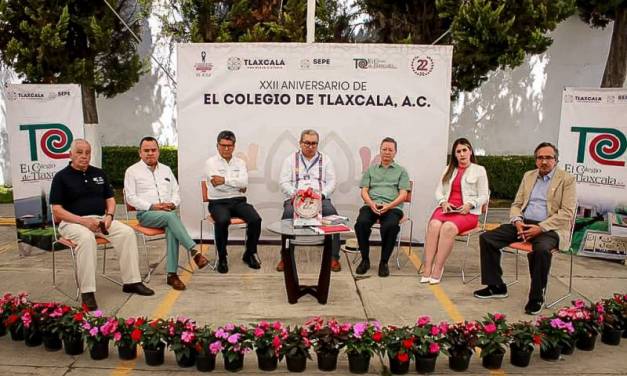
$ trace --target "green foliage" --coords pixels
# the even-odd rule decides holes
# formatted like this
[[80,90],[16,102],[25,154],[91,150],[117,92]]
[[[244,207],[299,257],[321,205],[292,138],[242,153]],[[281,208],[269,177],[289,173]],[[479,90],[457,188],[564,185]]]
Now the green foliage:
[[[109,179],[111,184],[115,187],[123,187],[124,175],[127,168],[140,160],[138,153],[140,148],[133,146],[106,146],[102,148],[102,166]],[[177,176],[177,148],[166,146],[160,147],[160,153],[159,162],[169,166],[172,170],[175,176]]]
[[523,176],[525,172],[536,168],[533,156],[477,156],[478,163],[486,168],[491,195],[491,199],[506,199],[513,200],[517,191]]
[[0,204],[8,203],[12,203],[13,201],[13,197],[12,188],[1,186],[0,187]]
[[627,0],[576,0],[576,4],[579,11],[579,15],[582,20],[593,27],[598,27],[602,28],[606,27],[608,23],[615,20],[618,10],[627,8]]
[[[272,0],[268,1],[252,0],[184,0],[180,1],[170,0],[168,4],[168,12],[160,16],[165,34],[171,36],[175,42],[304,42],[306,33],[306,2],[301,0]],[[320,0],[316,9],[317,42],[347,42],[352,41],[350,22],[354,17],[339,0]]]
[[[28,83],[78,83],[95,90],[95,92],[110,97],[130,89],[139,79],[145,68],[136,51],[137,43],[111,10],[102,1],[76,1],[64,0],[52,2],[37,0],[0,0],[0,57],[3,63],[12,68]],[[143,19],[151,7],[151,1],[109,0],[111,4],[125,19],[135,33],[140,34]]]
[[454,94],[464,91],[470,91],[480,86],[487,78],[490,72],[497,69],[513,68],[523,63],[526,54],[541,54],[551,45],[552,39],[545,34],[555,28],[557,24],[575,12],[574,0],[548,0],[526,1],[512,0],[502,1],[480,0],[408,0],[391,2],[383,0],[358,0],[358,3],[369,17],[367,25],[376,42],[389,43],[404,43],[431,44],[448,31],[446,37],[440,40],[438,44],[450,44],[454,45],[452,86]]

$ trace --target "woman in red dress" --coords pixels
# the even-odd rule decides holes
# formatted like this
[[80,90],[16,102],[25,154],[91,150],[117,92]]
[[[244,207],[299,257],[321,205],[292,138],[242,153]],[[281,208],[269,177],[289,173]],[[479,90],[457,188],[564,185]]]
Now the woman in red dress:
[[425,243],[425,251],[424,270],[420,283],[439,284],[442,277],[445,263],[453,248],[456,234],[476,228],[482,205],[488,200],[489,193],[487,175],[483,166],[477,165],[473,149],[469,141],[464,138],[459,138],[453,144],[451,152],[451,160],[445,170],[436,190],[436,199],[439,205],[434,211],[428,225]]

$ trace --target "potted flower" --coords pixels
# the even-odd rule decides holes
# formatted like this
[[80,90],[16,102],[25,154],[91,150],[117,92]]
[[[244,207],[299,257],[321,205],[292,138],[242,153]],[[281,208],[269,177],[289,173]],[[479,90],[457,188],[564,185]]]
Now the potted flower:
[[463,371],[467,369],[472,355],[477,342],[477,338],[479,327],[477,323],[473,321],[463,321],[446,327],[446,334],[444,340],[445,346],[444,351],[449,357],[449,368],[455,371]]
[[448,328],[448,324],[443,322],[438,325],[432,323],[430,316],[422,316],[417,319],[416,325],[412,328],[414,341],[413,344],[413,351],[416,364],[416,372],[421,374],[434,372],[437,358],[441,350],[441,344]]
[[562,349],[562,344],[566,342],[575,332],[572,322],[567,322],[556,316],[552,317],[541,317],[537,320],[536,325],[541,336],[540,355],[543,360],[554,361],[559,359]]
[[142,324],[141,329],[142,333],[140,342],[144,352],[146,364],[152,366],[157,366],[164,363],[164,352],[168,337],[167,324],[163,319],[159,318],[151,321],[147,321]]
[[39,311],[39,323],[43,341],[44,347],[46,351],[57,351],[62,348],[62,344],[60,334],[62,330],[60,326],[60,318],[68,312],[71,311],[71,307],[66,305],[54,302],[48,302],[46,303],[39,303],[35,305],[35,309]]
[[336,369],[338,356],[340,349],[344,347],[352,327],[351,323],[339,323],[336,319],[327,320],[326,325],[320,317],[314,317],[305,323],[310,332],[310,338],[317,356],[318,368],[323,371],[332,371]]
[[227,371],[236,372],[243,368],[244,358],[245,354],[252,350],[252,341],[249,337],[249,333],[245,325],[236,325],[228,322],[224,327],[219,327],[216,331],[215,335],[221,342],[225,368]]
[[506,349],[506,345],[509,340],[509,331],[505,316],[499,312],[493,314],[489,314],[480,322],[479,327],[477,345],[481,350],[482,365],[486,368],[491,369],[497,369],[501,368],[502,362]]
[[590,351],[594,349],[596,339],[602,328],[603,322],[603,306],[599,303],[594,303],[588,306],[581,300],[574,300],[572,306],[563,308],[557,312],[557,316],[563,320],[572,322],[575,332],[575,343],[577,348],[586,351]]
[[196,354],[196,367],[198,371],[205,372],[209,372],[215,370],[215,358],[217,354],[223,350],[222,343],[215,335],[215,331],[212,330],[210,326],[206,325],[203,327],[197,329],[196,336],[196,342],[195,346]]
[[251,324],[252,340],[257,356],[258,368],[264,371],[272,371],[277,369],[280,352],[284,340],[287,339],[288,331],[282,322],[276,321],[272,324],[266,321],[262,321],[256,324]]
[[391,374],[405,374],[408,372],[409,368],[410,359],[413,354],[414,340],[413,331],[406,327],[398,327],[390,325],[383,329],[383,343],[384,349],[388,356]]
[[603,326],[601,338],[601,341],[606,344],[615,346],[620,344],[621,336],[625,328],[623,327],[622,314],[623,304],[622,300],[624,296],[620,294],[615,294],[611,299],[603,299],[602,302],[604,308],[603,321]]
[[4,295],[2,302],[2,311],[3,319],[2,323],[5,328],[9,330],[11,337],[14,341],[24,341],[24,327],[21,318],[21,312],[30,305],[28,298],[28,293],[22,292],[17,295],[13,295],[8,293]]
[[284,340],[279,352],[280,359],[285,357],[288,370],[291,372],[303,372],[306,368],[307,358],[311,358],[310,351],[311,343],[309,339],[309,332],[307,328],[296,326],[290,330],[288,327],[288,335]]
[[345,350],[347,354],[349,363],[349,370],[351,373],[362,374],[368,372],[370,360],[371,356],[376,353],[380,354],[383,347],[383,336],[381,324],[377,321],[371,322],[360,322],[353,324],[348,336],[346,343]]
[[97,360],[108,358],[109,352],[109,342],[112,338],[117,337],[119,338],[120,334],[118,331],[118,320],[114,317],[107,317],[103,315],[102,311],[96,310],[84,314],[82,326],[83,331],[86,342],[89,349],[91,358]]
[[41,316],[39,311],[35,304],[31,305],[29,304],[21,311],[20,316],[21,323],[22,321],[25,344],[30,347],[34,347],[38,346],[42,344],[43,340],[40,327],[40,322]]
[[146,321],[146,317],[139,317],[135,318],[131,317],[126,319],[120,318],[117,319],[118,325],[117,331],[114,337],[114,344],[117,348],[119,358],[123,360],[131,360],[137,358],[137,345],[141,342],[142,336],[142,326]]
[[510,346],[511,354],[510,363],[515,366],[522,367],[527,367],[530,362],[531,356],[534,350],[534,345],[541,345],[542,338],[536,326],[528,321],[520,322],[512,323],[509,325],[510,339]]
[[82,326],[85,312],[76,308],[71,308],[70,310],[66,310],[58,320],[59,330],[63,344],[65,353],[69,355],[78,355],[84,352],[84,346],[82,332]]
[[195,348],[196,334],[196,322],[186,317],[176,317],[178,318],[168,320],[167,323],[169,338],[168,342],[171,349],[175,354],[177,364],[181,367],[191,367],[195,364],[196,356]]

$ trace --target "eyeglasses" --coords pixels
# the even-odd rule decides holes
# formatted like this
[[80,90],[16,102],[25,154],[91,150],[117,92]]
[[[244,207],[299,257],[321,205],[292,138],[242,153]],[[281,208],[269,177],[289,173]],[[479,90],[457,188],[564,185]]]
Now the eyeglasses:
[[535,159],[538,161],[550,161],[555,160],[555,157],[551,156],[537,156]]
[[308,147],[314,147],[318,145],[318,142],[301,141],[302,144]]
[[225,149],[232,148],[234,147],[234,144],[226,144],[218,143],[218,147],[219,146]]

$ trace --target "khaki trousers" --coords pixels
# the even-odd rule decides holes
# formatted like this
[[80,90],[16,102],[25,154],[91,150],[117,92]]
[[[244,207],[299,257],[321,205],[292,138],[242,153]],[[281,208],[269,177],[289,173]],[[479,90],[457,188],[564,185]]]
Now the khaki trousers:
[[[96,292],[96,286],[97,247],[95,234],[86,227],[79,224],[70,223],[62,221],[59,226],[59,233],[64,237],[76,243],[76,250],[77,270],[79,286],[81,293]],[[141,282],[141,278],[139,270],[137,243],[135,232],[132,228],[118,221],[114,220],[109,229],[109,235],[104,235],[98,232],[97,236],[105,238],[110,241],[116,251],[120,266],[120,270],[122,282],[126,284]],[[102,219],[102,217],[96,216],[86,216],[98,219]]]

